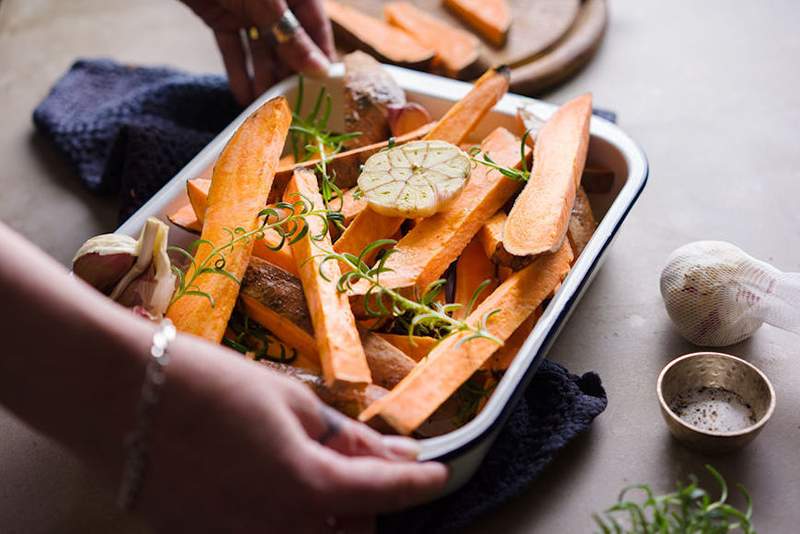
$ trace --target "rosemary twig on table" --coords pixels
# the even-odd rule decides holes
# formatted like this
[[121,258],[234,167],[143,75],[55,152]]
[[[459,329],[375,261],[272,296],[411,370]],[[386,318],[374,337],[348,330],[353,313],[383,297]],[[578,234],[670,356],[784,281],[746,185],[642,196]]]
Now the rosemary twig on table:
[[[594,519],[603,534],[721,534],[738,531],[747,534],[756,534],[752,522],[752,501],[746,490],[741,484],[736,485],[748,504],[744,512],[727,503],[728,489],[724,479],[711,465],[705,465],[707,469],[718,483],[720,487],[720,497],[714,501],[705,489],[699,487],[696,477],[691,477],[691,482],[686,485],[679,484],[675,492],[664,495],[655,495],[650,487],[645,484],[630,486],[623,489],[616,504],[600,515],[595,515]],[[644,501],[627,500],[627,495],[635,489],[643,492]]]
[[[468,152],[468,156],[473,163],[480,164],[496,170],[506,177],[513,180],[521,182],[527,182],[530,177],[530,170],[527,163],[527,158],[525,153],[527,140],[530,136],[530,130],[527,130],[522,137],[520,145],[520,162],[518,167],[508,167],[497,164],[487,153],[481,152],[480,147],[476,146],[471,148]],[[477,157],[482,154],[481,158]]]
[[[364,309],[370,317],[378,318],[411,316],[408,325],[408,334],[413,344],[413,337],[419,328],[442,331],[447,336],[461,331],[469,334],[458,344],[481,338],[487,339],[502,345],[503,341],[491,334],[487,325],[490,318],[501,310],[497,309],[484,314],[477,326],[451,316],[462,304],[443,304],[437,301],[436,297],[445,281],[440,279],[427,288],[420,301],[413,300],[395,289],[387,287],[381,283],[380,275],[391,270],[384,265],[395,249],[387,249],[372,268],[364,261],[374,250],[395,245],[396,241],[388,239],[373,241],[363,249],[359,255],[329,251],[322,251],[322,265],[329,261],[339,262],[350,268],[336,282],[338,291],[344,293],[350,291],[356,283],[363,281],[369,286],[364,295]],[[479,296],[489,283],[483,283],[476,290],[467,306],[466,315],[470,314]]]
[[[315,240],[321,240],[328,232],[328,220],[341,220],[341,213],[331,215],[328,209],[314,209],[313,204],[304,198],[292,203],[280,202],[259,212],[257,216],[261,222],[256,229],[248,231],[242,227],[224,230],[229,234],[228,240],[218,245],[203,239],[196,240],[188,249],[172,245],[167,249],[184,257],[189,262],[185,271],[173,264],[172,269],[177,278],[177,288],[169,305],[186,296],[196,296],[206,298],[213,308],[215,304],[213,296],[201,289],[197,282],[202,276],[216,275],[225,276],[240,285],[240,280],[226,268],[226,254],[234,249],[237,245],[246,243],[253,239],[263,239],[267,230],[272,229],[280,236],[280,242],[270,247],[278,251],[287,241],[291,244],[304,237],[309,231],[308,218],[313,217],[321,218],[323,225],[320,235],[311,236]],[[210,247],[208,254],[204,256],[200,262],[196,261],[197,252],[202,247]]]

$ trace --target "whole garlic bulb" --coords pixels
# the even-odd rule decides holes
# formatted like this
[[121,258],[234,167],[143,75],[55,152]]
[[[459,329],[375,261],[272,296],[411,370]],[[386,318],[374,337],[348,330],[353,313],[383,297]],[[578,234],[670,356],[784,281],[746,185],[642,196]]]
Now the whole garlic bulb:
[[668,313],[678,331],[692,343],[705,346],[725,346],[747,339],[765,322],[789,330],[800,332],[800,275],[784,273],[764,262],[754,259],[732,244],[718,241],[697,241],[676,249],[670,256],[661,276],[660,289]]

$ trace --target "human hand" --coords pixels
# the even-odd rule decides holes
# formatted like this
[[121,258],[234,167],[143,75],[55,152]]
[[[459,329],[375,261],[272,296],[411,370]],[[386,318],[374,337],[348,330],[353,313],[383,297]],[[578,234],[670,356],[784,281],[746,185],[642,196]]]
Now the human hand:
[[[331,25],[324,11],[322,0],[182,0],[212,29],[222,55],[232,92],[241,105],[247,104],[271,86],[287,76],[292,70],[313,76],[321,76],[326,73],[334,54],[334,48]],[[271,29],[287,9],[292,11],[301,25],[291,39],[283,43],[275,42]],[[257,28],[256,36],[249,28]]]
[[184,335],[169,348],[172,358],[153,436],[150,465],[142,489],[141,509],[161,532],[184,531],[346,533],[371,531],[375,515],[420,503],[440,492],[447,478],[446,467],[436,463],[416,463],[416,442],[407,438],[383,436],[325,406],[307,388],[226,350]]

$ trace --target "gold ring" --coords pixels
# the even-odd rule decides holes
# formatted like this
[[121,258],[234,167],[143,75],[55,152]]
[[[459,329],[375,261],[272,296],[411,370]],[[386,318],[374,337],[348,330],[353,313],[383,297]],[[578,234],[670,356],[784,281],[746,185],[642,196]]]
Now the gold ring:
[[300,27],[300,23],[292,12],[287,8],[280,17],[271,27],[271,32],[278,44],[282,44],[292,40]]
[[257,27],[253,26],[251,26],[247,31],[248,36],[250,40],[255,41],[259,39],[260,37],[260,33]]

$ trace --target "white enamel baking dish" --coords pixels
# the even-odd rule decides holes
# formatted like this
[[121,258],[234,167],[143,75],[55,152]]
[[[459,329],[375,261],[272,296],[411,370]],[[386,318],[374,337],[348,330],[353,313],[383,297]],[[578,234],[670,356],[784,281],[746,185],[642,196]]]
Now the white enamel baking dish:
[[[600,223],[593,237],[500,382],[485,407],[475,419],[459,429],[438,437],[421,440],[422,460],[436,459],[450,464],[452,476],[447,491],[452,491],[463,485],[474,473],[542,360],[597,271],[617,232],[645,185],[649,173],[645,155],[635,142],[614,124],[594,116],[591,123],[591,140],[588,158],[590,164],[611,169],[616,177],[610,193],[590,196],[593,209]],[[137,236],[147,217],[156,216],[166,221],[166,214],[185,197],[185,181],[195,177],[217,158],[224,145],[245,117],[265,101],[279,95],[286,95],[293,104],[297,87],[297,78],[290,78],[278,84],[265,93],[210,143],[148,202],[116,231],[123,234]],[[397,67],[385,66],[412,100],[423,104],[435,117],[439,117],[457,100],[469,91],[470,84]],[[546,118],[555,110],[556,106],[510,93],[498,103],[476,133],[479,139],[498,126],[516,129],[515,116],[518,106],[532,104],[539,116]],[[334,98],[330,125],[334,129],[342,129],[342,117],[334,111],[341,108],[343,97],[342,84],[343,66],[339,64],[332,67],[330,79],[323,82],[306,80],[305,105],[310,106],[322,82]],[[170,233],[172,242],[186,246],[197,237],[173,226]]]

